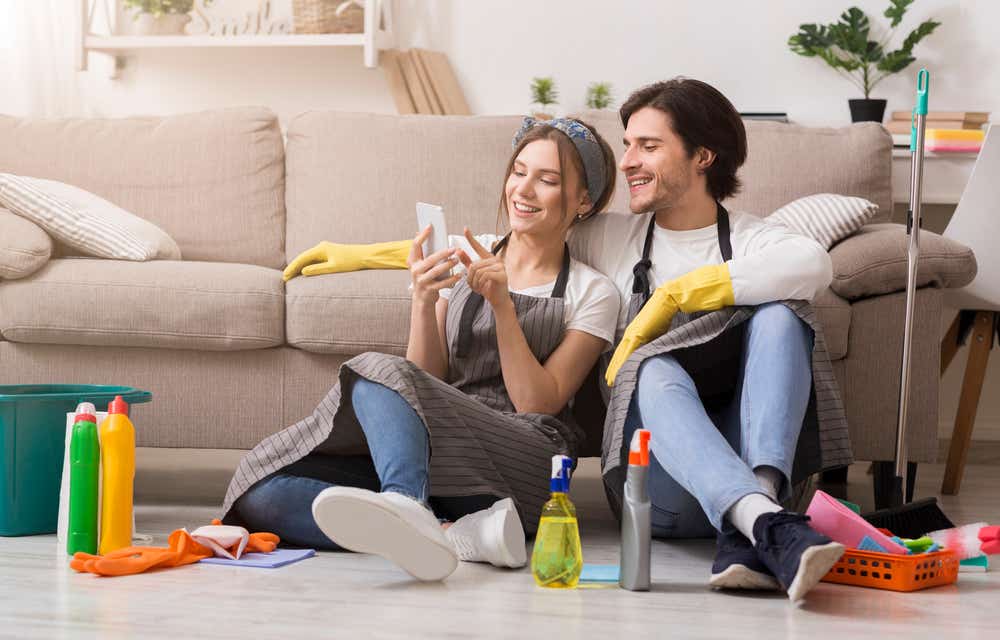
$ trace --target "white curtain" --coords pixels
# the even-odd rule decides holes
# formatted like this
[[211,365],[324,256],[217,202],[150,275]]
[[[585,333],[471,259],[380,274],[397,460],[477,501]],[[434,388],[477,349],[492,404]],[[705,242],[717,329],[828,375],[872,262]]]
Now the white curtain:
[[58,117],[88,115],[81,91],[81,78],[76,69],[80,0],[0,0],[0,19],[6,23],[0,30],[0,113],[37,117]]

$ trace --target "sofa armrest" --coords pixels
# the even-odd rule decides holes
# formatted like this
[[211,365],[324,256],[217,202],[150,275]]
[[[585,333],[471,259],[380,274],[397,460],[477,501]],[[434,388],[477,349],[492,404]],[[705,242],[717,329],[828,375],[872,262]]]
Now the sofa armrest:
[[46,232],[32,222],[16,215],[0,206],[0,280],[11,280],[26,277],[41,268],[49,260],[53,247],[51,239]]
[[[859,232],[833,247],[830,251],[833,267],[833,279],[831,287],[839,296],[851,300],[902,291],[906,288],[909,237],[903,224],[867,224]],[[960,243],[923,229],[920,234],[920,254],[916,283],[918,287],[960,288],[970,283],[977,273],[977,263],[972,249]]]

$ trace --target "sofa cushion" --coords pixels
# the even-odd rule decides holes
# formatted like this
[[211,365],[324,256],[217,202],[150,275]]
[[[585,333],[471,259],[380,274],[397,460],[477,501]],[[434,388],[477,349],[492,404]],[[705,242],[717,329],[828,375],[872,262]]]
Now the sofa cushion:
[[[789,202],[808,195],[825,192],[865,198],[879,206],[874,218],[877,222],[889,220],[892,210],[891,178],[892,158],[892,138],[878,123],[860,123],[840,128],[822,128],[747,119],[745,125],[748,141],[748,159],[738,174],[743,184],[741,192],[724,203],[731,210],[747,211],[765,217]],[[624,131],[617,113],[612,111],[582,111],[578,116],[595,126],[620,158],[623,151],[621,141]],[[610,210],[628,211],[628,192],[620,178]]]
[[813,300],[812,305],[822,326],[828,352],[831,360],[838,360],[847,356],[850,324],[851,324],[851,307],[850,303],[833,292],[830,288],[826,288]]
[[234,108],[164,117],[134,117],[118,119],[24,119],[0,115],[0,172],[57,180],[89,191],[157,225],[176,241],[185,259],[245,263],[277,268],[284,266],[284,155],[282,139],[276,116],[265,108]]
[[411,294],[407,289],[411,276],[407,270],[366,270],[357,272],[294,278],[286,283],[286,337],[288,344],[303,350],[319,353],[353,355],[371,350],[381,351],[404,355],[408,338]]
[[54,259],[31,277],[0,284],[0,333],[11,342],[136,347],[156,347],[226,351],[273,347],[284,342],[284,297],[280,271],[253,265],[172,261],[130,262],[81,258]]
[[52,241],[45,231],[33,223],[12,213],[4,208],[0,208],[0,280],[21,278],[35,272],[48,261],[52,250]]
[[443,206],[449,233],[460,233],[464,224],[477,233],[495,232],[503,175],[511,150],[511,140],[523,119],[513,116],[405,116],[327,112],[308,112],[290,121],[287,136],[287,205],[288,217],[286,256],[289,261],[322,239],[334,242],[373,242],[412,238],[417,232],[415,204],[420,201]]
[[[880,295],[905,290],[908,270],[908,251],[909,239],[904,224],[871,224],[862,228],[860,232],[838,244],[830,252],[833,268],[832,289],[841,296],[850,300]],[[916,287],[958,288],[969,284],[977,274],[977,263],[972,249],[956,241],[923,229],[920,234],[920,257],[917,270]]]
[[889,220],[892,210],[891,176],[892,162],[892,138],[879,123],[859,123],[839,128],[810,127],[766,121],[749,120],[745,122],[748,139],[748,159],[739,174],[744,190],[725,204],[732,209],[749,211],[765,216],[791,201],[812,194],[825,192],[863,198],[879,205],[874,221]]

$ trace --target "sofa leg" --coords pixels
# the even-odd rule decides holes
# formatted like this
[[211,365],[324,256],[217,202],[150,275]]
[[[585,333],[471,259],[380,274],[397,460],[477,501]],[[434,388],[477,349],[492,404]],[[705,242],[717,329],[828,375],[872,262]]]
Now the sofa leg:
[[952,434],[941,492],[947,495],[956,495],[959,491],[966,461],[991,348],[996,331],[997,314],[991,311],[978,311],[976,315],[971,337],[969,355],[962,385],[960,399]]

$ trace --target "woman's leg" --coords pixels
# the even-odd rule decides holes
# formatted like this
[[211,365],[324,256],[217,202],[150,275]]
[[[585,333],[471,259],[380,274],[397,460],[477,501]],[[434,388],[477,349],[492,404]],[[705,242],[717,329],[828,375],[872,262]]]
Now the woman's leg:
[[314,478],[278,473],[269,476],[255,483],[234,505],[239,517],[250,531],[265,531],[277,534],[282,543],[302,547],[308,547],[320,550],[341,550],[317,526],[312,515],[312,502],[321,491],[335,485]]
[[381,482],[381,491],[400,493],[426,505],[429,497],[429,465],[430,445],[426,427],[416,412],[399,394],[385,386],[359,377],[353,384],[351,391],[351,401],[355,415],[365,434],[375,469]]
[[353,486],[379,491],[379,480],[368,456],[343,456],[310,454],[304,458],[263,479],[252,486],[234,505],[235,522],[253,531],[265,531],[277,534],[284,544],[327,550],[340,549],[322,533],[313,520],[311,507],[313,499],[324,489],[334,486]]

